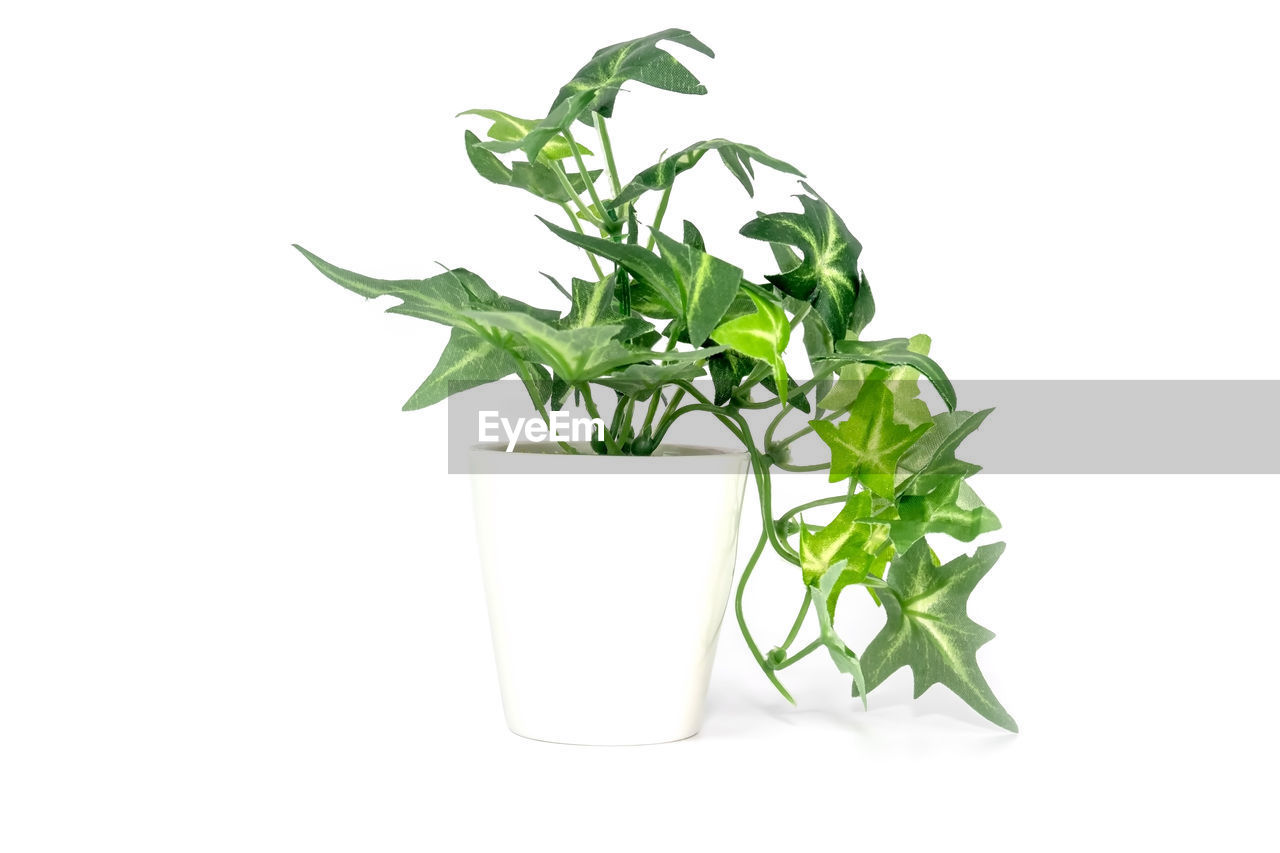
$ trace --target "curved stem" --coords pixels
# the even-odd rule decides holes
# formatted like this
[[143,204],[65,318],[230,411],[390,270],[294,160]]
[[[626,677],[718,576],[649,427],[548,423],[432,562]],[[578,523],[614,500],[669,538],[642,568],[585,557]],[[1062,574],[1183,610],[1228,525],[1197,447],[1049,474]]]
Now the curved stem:
[[767,540],[766,531],[762,530],[755,548],[743,570],[735,593],[734,604],[735,615],[741,632],[753,657],[765,675],[786,700],[794,705],[795,701],[778,679],[757,646],[746,623],[743,610],[743,598],[746,584],[763,552]]
[[790,519],[803,512],[809,509],[821,506],[848,502],[848,496],[835,496],[819,499],[794,507],[778,518],[777,522],[780,527],[784,527]]
[[830,463],[819,463],[808,465],[794,465],[790,463],[778,462],[774,461],[776,465],[783,470],[790,472],[805,473],[830,469]]
[[575,162],[582,180],[586,188],[601,222],[605,216],[605,210],[590,174],[582,158],[579,148],[575,142],[568,127],[561,131],[569,145]]
[[667,186],[662,195],[653,221],[650,227],[650,235],[645,248],[651,251],[656,241],[655,233],[659,231],[667,208],[672,189],[673,184]]
[[[542,418],[544,423],[550,425],[551,422],[548,411],[535,393],[535,385],[533,376],[527,364],[520,359],[516,359],[517,370],[533,405]],[[571,445],[563,441],[556,442],[562,450],[569,454],[577,455],[579,451]]]
[[796,638],[807,614],[812,600],[812,590],[806,585],[806,591],[798,614],[788,635],[781,648],[787,649]]

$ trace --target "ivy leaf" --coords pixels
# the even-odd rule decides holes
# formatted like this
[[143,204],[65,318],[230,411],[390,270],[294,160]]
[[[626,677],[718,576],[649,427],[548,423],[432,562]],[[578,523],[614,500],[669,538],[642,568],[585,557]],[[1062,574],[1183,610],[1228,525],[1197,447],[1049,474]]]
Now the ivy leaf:
[[755,147],[718,138],[695,143],[676,153],[661,159],[655,164],[641,171],[624,187],[617,197],[605,204],[610,207],[619,207],[638,198],[649,191],[666,189],[673,184],[678,175],[692,168],[710,151],[716,151],[724,165],[739,181],[750,197],[754,195],[752,160],[781,172],[803,177],[802,173],[790,164],[772,157]]
[[932,423],[911,427],[894,419],[894,398],[882,383],[871,383],[864,386],[849,411],[849,418],[837,425],[825,420],[810,421],[810,425],[831,450],[830,482],[836,482],[852,477],[877,495],[890,499],[894,497],[895,475],[900,457],[931,427]]
[[710,337],[717,343],[730,347],[742,354],[768,363],[773,371],[777,388],[787,388],[787,374],[782,355],[789,341],[790,325],[784,312],[780,306],[748,289],[747,294],[756,306],[757,312],[736,317],[725,322],[712,331]]
[[986,507],[976,493],[959,477],[953,477],[926,494],[917,496],[904,496],[898,501],[897,513],[900,519],[891,523],[892,537],[897,548],[904,551],[928,533],[943,533],[961,542],[970,542],[985,533],[999,529],[1001,524],[996,515]]
[[[489,150],[510,151],[519,148],[527,136],[538,125],[538,121],[519,118],[498,110],[488,109],[472,109],[458,113],[457,116],[474,115],[493,121],[486,134],[490,140],[507,144],[494,147],[485,146]],[[594,153],[584,146],[575,142],[573,147],[562,135],[555,135],[545,144],[540,153],[541,157],[547,160],[558,160],[572,157],[575,145],[580,155],[590,156]]]
[[683,242],[700,252],[705,252],[706,250],[704,238],[696,226],[688,220],[683,220]]
[[490,344],[463,328],[454,328],[436,366],[428,377],[403,406],[404,411],[418,410],[432,405],[459,391],[491,382],[516,372],[516,363],[510,354]]
[[384,280],[362,275],[333,265],[295,243],[295,248],[328,278],[343,287],[367,298],[389,295],[399,298],[401,303],[386,309],[390,312],[455,326],[461,323],[463,309],[489,309],[521,313],[541,321],[551,321],[559,317],[558,311],[537,308],[497,293],[477,275],[463,268],[451,269],[430,278],[419,280]]
[[495,346],[511,351],[522,346],[527,348],[535,359],[550,366],[556,375],[571,385],[579,385],[625,365],[656,360],[674,363],[704,359],[719,350],[705,349],[689,352],[654,353],[648,350],[632,349],[616,338],[627,330],[623,324],[609,324],[571,329],[560,329],[523,314],[511,312],[470,311],[465,315],[472,329]]
[[649,316],[662,317],[677,317],[684,315],[679,286],[671,269],[662,258],[641,246],[583,234],[557,226],[539,216],[542,223],[561,239],[620,265],[638,280],[631,284],[632,307]]
[[569,313],[562,319],[561,327],[570,329],[598,325],[608,321],[621,321],[622,316],[613,308],[614,276],[608,276],[601,282],[590,282],[574,277],[571,282],[571,307]]
[[652,364],[633,364],[611,376],[598,378],[594,381],[640,401],[646,400],[658,390],[677,381],[691,381],[702,377],[705,373],[704,365],[694,362],[656,365]]
[[[800,565],[804,582],[810,584],[837,562],[844,562],[846,567],[856,572],[861,566],[848,564],[852,562],[870,566],[870,558],[880,552],[889,537],[888,524],[868,521],[872,513],[872,500],[870,491],[860,491],[850,497],[837,515],[826,525],[815,530],[804,524],[799,530],[799,547]],[[859,559],[859,550],[869,558],[865,562]]]
[[[805,394],[798,393],[799,385],[792,377],[787,378],[787,403],[802,412],[807,414],[811,412],[811,408],[808,398]],[[779,394],[776,382],[772,377],[767,377],[760,382],[767,390],[775,395]]]
[[[931,421],[933,417],[924,401],[919,399],[920,392],[919,381],[920,373],[912,367],[902,365],[886,367],[874,363],[852,362],[841,367],[837,378],[820,399],[820,406],[832,410],[843,410],[849,406],[866,383],[879,382],[886,385],[895,399],[895,410],[897,419],[912,426]],[[927,335],[917,335],[908,340],[908,346],[912,351],[927,356],[932,342]]]
[[934,418],[935,428],[901,458],[901,466],[906,475],[896,490],[901,494],[921,495],[934,490],[941,484],[955,478],[964,479],[980,471],[981,466],[958,460],[954,454],[964,439],[978,429],[994,409],[990,408],[976,413],[961,411],[939,414]]
[[654,235],[660,252],[672,272],[680,293],[685,325],[691,343],[697,346],[705,342],[737,296],[743,273],[740,268],[656,231]]
[[812,194],[798,196],[804,213],[784,212],[760,215],[740,229],[741,234],[750,238],[797,247],[803,255],[803,260],[793,267],[766,278],[785,293],[796,298],[810,301],[837,341],[844,339],[854,312],[860,281],[857,266],[861,246],[835,212],[826,202]]
[[905,338],[896,338],[882,341],[843,340],[836,343],[836,352],[825,360],[847,363],[867,363],[885,366],[905,365],[913,368],[929,379],[950,410],[955,411],[956,397],[954,387],[942,369],[934,360],[912,348],[912,341]]
[[836,599],[839,593],[837,582],[843,573],[842,566],[836,565],[809,584],[815,604],[815,611],[818,623],[819,636],[837,669],[852,676],[852,694],[861,699],[865,710],[867,704],[866,695],[868,689],[863,667],[858,658],[836,633],[833,622]]
[[706,94],[706,88],[670,54],[656,45],[662,41],[670,41],[693,49],[709,57],[714,57],[714,52],[686,30],[670,29],[600,49],[558,93],[547,116],[526,136],[522,147],[529,159],[534,160],[546,144],[569,128],[579,119],[590,125],[593,111],[607,118],[612,116],[616,96],[625,82],[632,80],[669,91],[687,94]]
[[[474,133],[467,131],[464,136],[468,158],[479,175],[493,183],[523,189],[545,200],[555,203],[564,203],[571,200],[552,168],[541,162],[516,162],[509,168],[497,156],[484,148]],[[580,193],[586,190],[586,183],[580,173],[570,173],[566,176],[575,191]],[[588,173],[592,182],[602,173],[599,169]]]
[[1017,724],[995,697],[977,665],[976,651],[995,636],[967,616],[967,599],[977,584],[1004,551],[1004,543],[982,546],[971,556],[964,555],[942,566],[934,566],[927,543],[920,541],[891,565],[887,587],[882,593],[887,624],[868,646],[861,660],[867,690],[873,689],[904,665],[911,667],[914,679],[914,694],[917,699],[933,684],[941,683],[953,691],[982,716],[1000,726],[1016,733]]
[[714,404],[718,406],[723,405],[729,401],[743,379],[753,371],[756,360],[730,349],[711,357],[708,361],[708,370],[711,376],[714,388]]

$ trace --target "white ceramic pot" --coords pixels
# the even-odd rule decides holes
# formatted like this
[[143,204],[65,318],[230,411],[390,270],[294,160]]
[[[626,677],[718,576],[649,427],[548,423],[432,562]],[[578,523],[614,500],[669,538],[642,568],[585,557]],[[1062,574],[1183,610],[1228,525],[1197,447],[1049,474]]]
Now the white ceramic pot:
[[709,676],[733,578],[739,518],[749,466],[748,454],[703,448],[662,448],[662,454],[643,458],[560,454],[536,444],[508,454],[498,447],[474,447],[470,458],[476,521],[494,650],[507,724],[515,734],[539,740],[576,744],[621,745],[666,742],[690,737],[699,731]]

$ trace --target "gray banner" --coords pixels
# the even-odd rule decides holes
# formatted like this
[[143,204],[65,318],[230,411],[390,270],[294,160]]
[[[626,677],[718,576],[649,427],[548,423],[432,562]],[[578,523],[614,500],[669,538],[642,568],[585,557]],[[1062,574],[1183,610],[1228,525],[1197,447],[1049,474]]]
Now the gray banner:
[[[998,474],[1280,474],[1280,380],[973,380],[954,383],[960,410],[996,409],[980,429],[965,440],[957,456]],[[541,422],[521,381],[505,380],[460,392],[448,400],[449,472],[467,473],[469,448],[479,443],[545,442],[535,422]],[[675,420],[663,444],[739,449],[741,445],[714,414],[692,411]],[[589,415],[570,395],[558,430],[586,445]],[[825,462],[825,446],[811,432],[790,445],[794,465]],[[778,409],[742,409],[757,446],[763,446],[763,438]],[[775,441],[796,433],[814,416],[792,409],[775,429]],[[593,396],[604,422],[613,420],[616,396],[610,389],[593,386]],[[921,396],[935,413],[946,410],[934,389],[923,381]],[[631,419],[638,429],[650,403],[637,403]],[[714,395],[710,381],[699,381],[694,385],[709,398]]]

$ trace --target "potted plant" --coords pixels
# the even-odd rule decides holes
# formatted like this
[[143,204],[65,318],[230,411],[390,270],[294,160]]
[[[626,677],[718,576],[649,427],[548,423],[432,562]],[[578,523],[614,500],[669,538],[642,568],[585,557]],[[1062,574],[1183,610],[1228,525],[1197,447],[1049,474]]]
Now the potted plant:
[[[437,367],[404,406],[408,410],[432,405],[459,391],[515,375],[539,417],[543,444],[474,450],[475,489],[490,614],[508,722],[520,735],[567,742],[634,743],[679,739],[697,732],[715,640],[730,590],[743,483],[752,477],[763,527],[733,596],[736,621],[761,672],[789,702],[780,671],[815,651],[825,651],[860,700],[902,666],[913,669],[916,695],[941,682],[990,722],[1017,731],[976,665],[976,650],[994,636],[966,616],[967,597],[1000,556],[1002,542],[943,562],[929,544],[932,535],[970,542],[1000,525],[966,482],[979,468],[956,457],[957,447],[991,413],[958,411],[954,388],[930,354],[927,336],[873,340],[863,335],[875,312],[871,289],[859,265],[860,245],[831,206],[802,179],[797,210],[759,214],[740,228],[742,237],[769,243],[778,266],[759,281],[710,250],[692,221],[671,232],[663,218],[678,178],[713,153],[750,195],[757,165],[802,178],[798,169],[749,145],[721,139],[694,141],[625,180],[617,168],[608,124],[623,85],[641,83],[682,94],[705,94],[705,87],[662,43],[714,54],[688,31],[671,29],[603,48],[556,94],[545,117],[531,121],[489,108],[464,112],[486,120],[485,137],[466,131],[465,154],[482,178],[535,195],[564,221],[540,220],[552,236],[581,248],[592,273],[565,286],[547,276],[568,302],[566,310],[540,309],[500,294],[467,268],[450,269],[424,279],[384,281],[347,271],[297,247],[327,277],[364,297],[397,296],[391,311],[453,328]],[[767,548],[795,572],[800,611],[783,641],[767,649],[756,640],[743,612],[743,591]],[[857,587],[881,605],[886,624],[859,656],[833,627],[838,601]],[[741,453],[670,447],[666,436],[676,421],[694,415],[716,419]],[[780,513],[772,500],[775,471],[828,471],[829,490]],[[560,413],[580,402],[594,427],[589,440],[575,442],[550,427]],[[534,547],[563,505],[584,511],[554,549]],[[808,356],[809,377],[789,376],[783,353],[798,338]],[[791,448],[813,434],[826,458],[806,466],[791,461]],[[933,413],[921,394],[920,378],[931,383],[946,410]],[[662,536],[635,526],[659,508]],[[811,610],[818,630],[810,643],[799,639]],[[659,478],[615,475],[659,471]],[[778,434],[788,417],[799,426]]]

